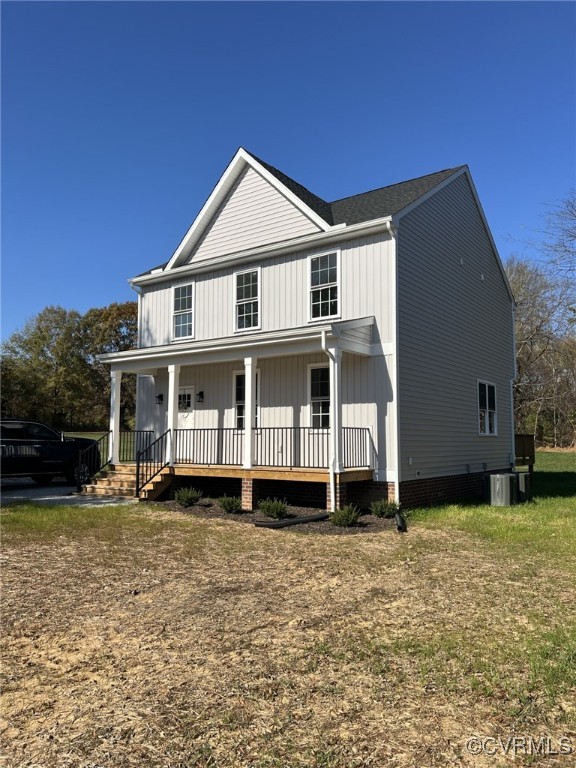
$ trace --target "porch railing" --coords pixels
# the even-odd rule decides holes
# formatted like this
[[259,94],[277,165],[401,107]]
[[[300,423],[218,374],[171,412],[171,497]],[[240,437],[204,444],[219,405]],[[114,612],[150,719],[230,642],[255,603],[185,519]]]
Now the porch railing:
[[[271,427],[254,429],[254,466],[269,467],[328,468],[330,460],[330,437],[328,429],[304,427]],[[242,466],[244,430],[228,428],[174,430],[174,463],[181,464],[224,465]],[[344,468],[362,467],[371,468],[373,464],[373,452],[371,436],[369,428],[344,427],[342,431],[342,464]]]
[[161,472],[168,464],[167,458],[168,454],[168,442],[170,439],[170,430],[168,430],[147,446],[136,453],[136,485],[135,496],[139,498],[142,488]]
[[109,454],[109,447],[112,434],[113,433],[109,432],[103,435],[92,444],[81,450],[78,455],[75,470],[74,472],[77,492],[81,491],[83,485],[87,484],[94,476],[110,463]]
[[132,431],[120,431],[119,456],[120,462],[129,462],[136,461],[137,453],[147,448],[155,439],[153,430],[136,430]]
[[254,429],[254,463],[258,466],[281,467],[323,468],[328,466],[330,453],[329,438],[329,431],[325,429],[302,427],[272,427]]
[[344,468],[373,468],[374,462],[374,449],[370,429],[365,427],[342,427],[342,463]]
[[175,430],[174,445],[174,462],[184,464],[189,463],[193,464],[216,465],[242,465],[244,431],[233,428],[210,428],[208,429],[181,429]]

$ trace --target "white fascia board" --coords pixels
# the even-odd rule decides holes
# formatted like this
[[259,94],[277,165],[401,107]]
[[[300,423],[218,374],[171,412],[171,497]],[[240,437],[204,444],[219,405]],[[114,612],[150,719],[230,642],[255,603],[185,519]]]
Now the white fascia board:
[[349,226],[343,226],[339,225],[325,231],[270,245],[262,246],[226,256],[219,256],[203,260],[197,264],[193,263],[171,268],[167,266],[165,270],[159,273],[155,272],[132,278],[128,282],[133,286],[162,283],[177,278],[210,272],[216,269],[220,269],[248,264],[255,261],[260,261],[280,255],[310,248],[315,248],[335,242],[339,242],[388,230],[392,221],[392,216],[388,216]]
[[[332,327],[329,323],[322,326],[307,327],[271,333],[259,334],[241,337],[236,336],[219,339],[212,339],[189,343],[184,343],[175,342],[171,344],[155,347],[141,348],[114,353],[108,353],[97,356],[99,361],[106,364],[112,364],[133,361],[144,361],[148,363],[170,357],[192,356],[230,349],[241,350],[251,347],[263,349],[271,345],[288,344],[308,339],[320,339],[323,329],[328,333],[332,333]],[[245,356],[242,351],[239,356]]]
[[179,265],[179,261],[184,253],[189,254],[239,176],[246,166],[250,166],[317,226],[323,231],[327,231],[333,227],[329,224],[304,203],[299,197],[292,192],[278,179],[269,172],[246,151],[241,146],[200,211],[165,268],[165,270],[170,270]]
[[203,229],[208,223],[232,186],[245,164],[242,147],[240,148],[221,177],[179,245],[164,270],[171,270],[177,263],[185,248],[193,245]]
[[[110,365],[114,370],[147,369],[180,363],[188,365],[241,359],[249,354],[259,357],[305,354],[320,351],[322,335],[326,334],[335,341],[340,341],[337,322],[320,325],[247,335],[204,340],[196,342],[178,342],[151,348],[139,348],[122,352],[104,354],[97,356],[100,362]],[[346,344],[347,351],[365,356],[373,353],[371,345],[352,342]],[[371,324],[373,317],[360,319],[361,324]]]

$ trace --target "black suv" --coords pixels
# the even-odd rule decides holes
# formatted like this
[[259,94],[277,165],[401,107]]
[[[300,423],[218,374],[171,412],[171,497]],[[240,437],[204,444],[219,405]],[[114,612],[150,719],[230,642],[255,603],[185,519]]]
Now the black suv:
[[[91,439],[66,437],[62,434],[41,423],[19,420],[3,420],[0,426],[1,448],[1,464],[0,473],[1,477],[30,477],[38,484],[48,483],[56,477],[64,476],[69,484],[86,483],[100,468],[100,456],[96,441]],[[79,453],[83,452],[79,463]]]

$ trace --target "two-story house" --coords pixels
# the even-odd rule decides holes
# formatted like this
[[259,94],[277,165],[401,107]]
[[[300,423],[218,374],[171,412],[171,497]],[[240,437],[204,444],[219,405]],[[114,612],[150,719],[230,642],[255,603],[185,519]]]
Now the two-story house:
[[138,494],[165,487],[176,476],[185,475],[195,487],[241,495],[246,509],[263,496],[304,497],[314,506],[335,507],[346,499],[363,505],[376,496],[394,498],[405,506],[480,495],[485,473],[509,470],[514,460],[512,385],[514,374],[513,298],[467,166],[453,168],[328,203],[242,148],[235,155],[169,261],[132,279],[139,303],[139,348],[101,357],[111,367],[111,460],[118,470],[120,442],[119,401],[122,373],[138,373],[137,428],[148,435],[139,459]]

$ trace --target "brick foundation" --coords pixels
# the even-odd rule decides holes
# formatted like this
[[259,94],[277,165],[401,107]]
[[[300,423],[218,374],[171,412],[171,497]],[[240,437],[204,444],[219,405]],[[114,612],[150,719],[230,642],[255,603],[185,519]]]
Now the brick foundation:
[[[482,501],[484,497],[484,481],[485,473],[476,473],[405,481],[400,483],[400,498],[402,508],[408,508],[418,506],[429,506],[452,501],[456,502],[470,500]],[[496,473],[505,473],[511,471],[507,468],[502,470],[497,470]]]
[[285,499],[289,505],[319,509],[326,509],[327,493],[325,483],[275,480],[258,480],[257,493],[253,495],[253,500],[255,504],[262,499],[270,498]]
[[253,509],[254,505],[254,489],[255,481],[250,478],[242,478],[241,483],[241,492],[242,510],[249,511]]
[[383,499],[394,499],[395,490],[394,483],[367,481],[361,481],[357,482],[351,482],[347,484],[348,503],[354,504],[361,509],[368,509],[373,501],[377,501]]
[[[322,509],[330,509],[330,483],[321,483],[290,481],[194,476],[175,476],[171,485],[159,499],[163,500],[172,499],[179,488],[192,487],[202,491],[204,497],[216,499],[224,495],[241,497],[243,510],[253,510],[257,505],[259,500],[267,498],[285,499],[289,505]],[[405,481],[401,483],[400,491],[401,507],[406,508],[469,500],[482,500],[484,495],[484,484],[485,472]],[[394,499],[395,483],[365,481],[346,483],[336,482],[336,507],[354,504],[361,509],[368,509],[372,501],[383,499]],[[508,467],[497,472],[509,472]]]

